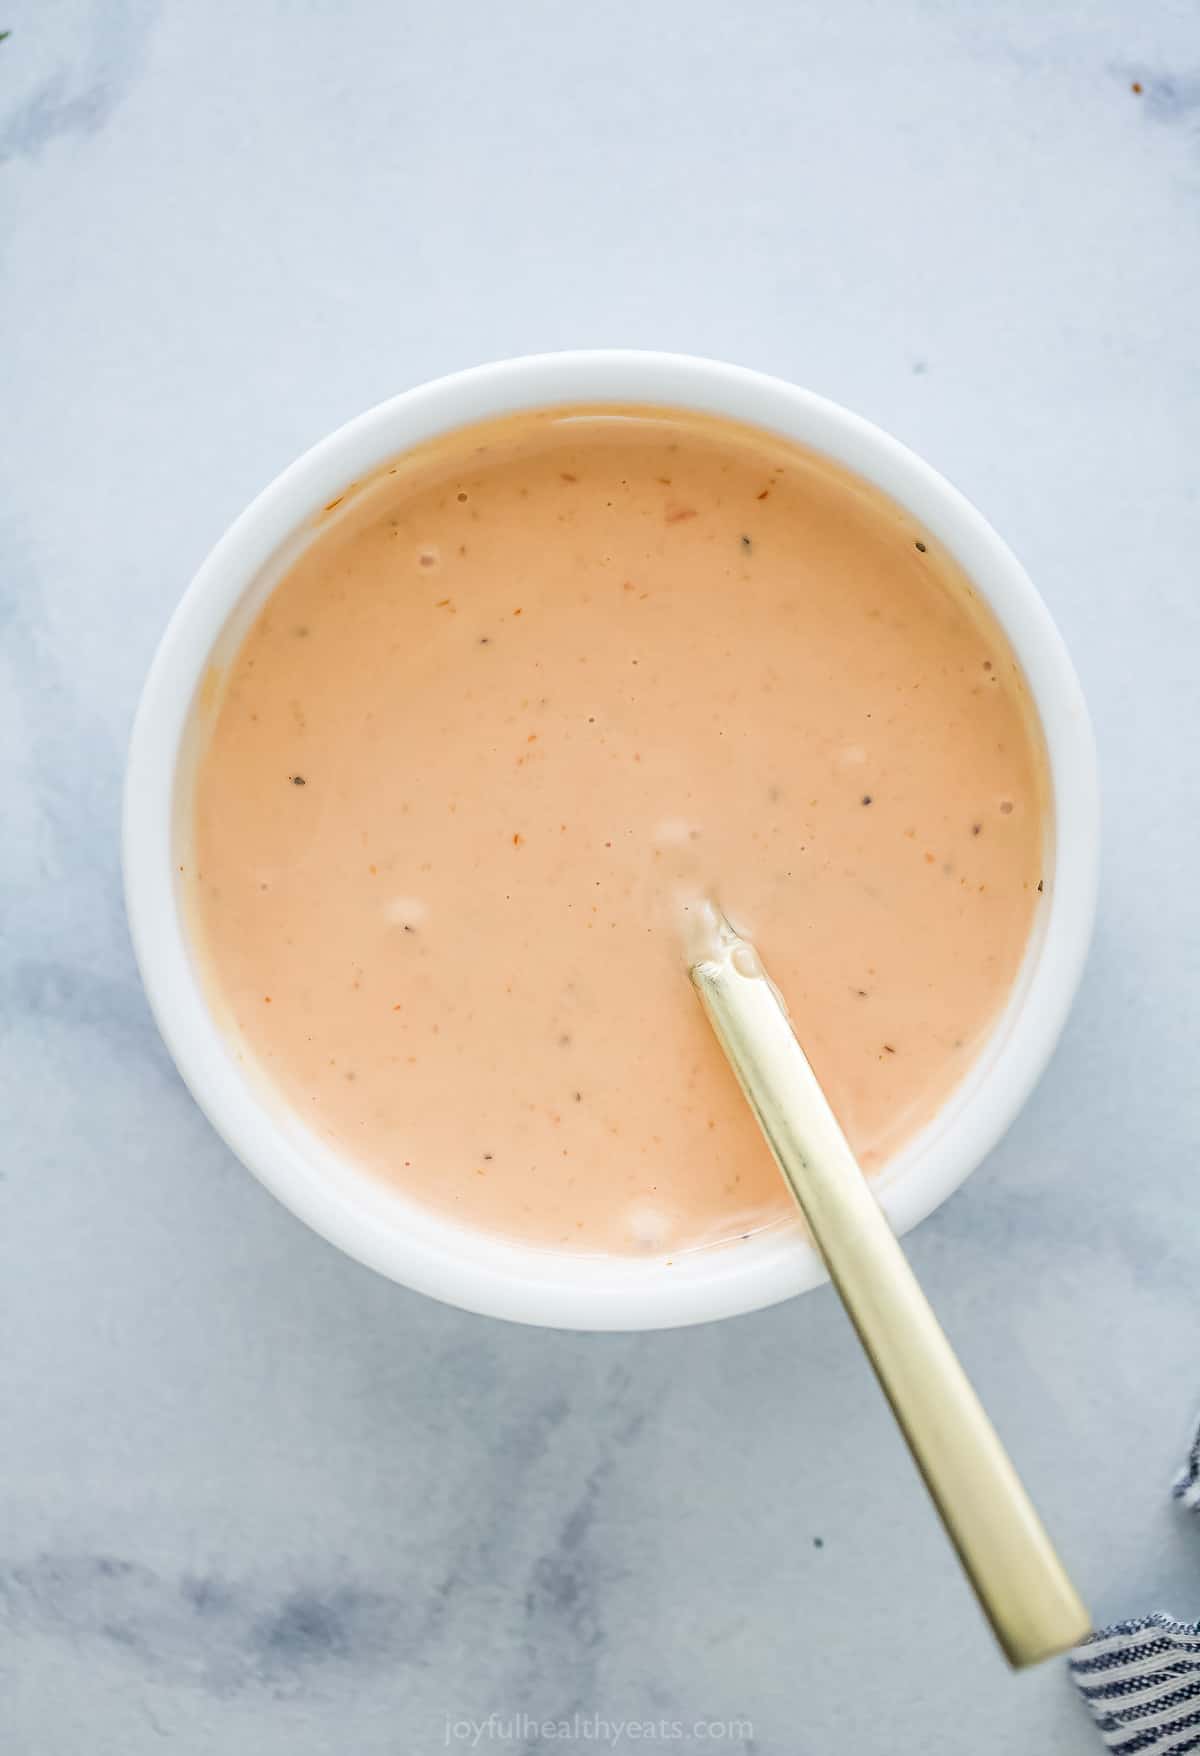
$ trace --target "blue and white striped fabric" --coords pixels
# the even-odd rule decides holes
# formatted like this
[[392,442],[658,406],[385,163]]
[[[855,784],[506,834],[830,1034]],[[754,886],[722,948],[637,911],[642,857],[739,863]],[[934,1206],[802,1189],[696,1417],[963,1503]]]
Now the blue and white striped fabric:
[[[1072,1675],[1109,1749],[1123,1756],[1184,1756],[1188,1752],[1200,1752],[1200,1623],[1184,1624],[1161,1613],[1121,1623],[1096,1633],[1074,1650],[1069,1662]],[[1200,1432],[1172,1492],[1189,1510],[1200,1511]]]

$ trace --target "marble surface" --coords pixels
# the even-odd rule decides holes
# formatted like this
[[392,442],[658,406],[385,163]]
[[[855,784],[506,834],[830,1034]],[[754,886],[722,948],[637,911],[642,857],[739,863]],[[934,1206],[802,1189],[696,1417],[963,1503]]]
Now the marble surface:
[[984,508],[1026,561],[1070,641],[1095,713],[1104,775],[1106,839],[1099,933],[1080,1000],[1054,1066],[1001,1149],[911,1241],[915,1261],[1100,1619],[1155,1608],[1200,1615],[1200,1539],[1165,1498],[1196,1401],[1200,976],[1195,923],[1200,397],[1200,26],[1192,7],[1149,0],[981,8],[932,0],[729,7],[705,0],[563,4],[4,0],[0,49],[0,770],[5,817],[0,856],[0,1748],[30,1756],[254,1751],[257,1756],[403,1756],[447,1747],[446,1720],[501,1716],[476,1748],[604,1747],[599,1739],[527,1737],[512,1717],[748,1721],[724,1738],[673,1742],[782,1756],[1000,1756],[1098,1747],[1060,1665],[1014,1680],[998,1662],[828,1289],[765,1314],[688,1333],[602,1338],[510,1328],[442,1308],[374,1278],[304,1231],[233,1162],[185,1095],[146,1012],[123,925],[116,838],[123,749],[144,667],[186,579],[229,519],[295,452],[397,387],[485,357],[576,344],[670,345],[781,372],[860,409],[923,451]]

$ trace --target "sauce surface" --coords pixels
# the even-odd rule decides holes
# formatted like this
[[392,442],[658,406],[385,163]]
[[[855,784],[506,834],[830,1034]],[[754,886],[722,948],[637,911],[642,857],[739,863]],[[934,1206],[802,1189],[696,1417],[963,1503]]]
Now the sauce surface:
[[1045,772],[1036,722],[1012,652],[954,562],[893,503],[828,462],[754,429],[670,410],[540,411],[469,429],[406,457],[333,505],[198,708],[202,741],[183,884],[201,962],[220,1014],[248,1054],[315,1131],[412,1198],[468,1224],[559,1249],[670,1253],[743,1235],[790,1216],[789,1200],[690,990],[675,916],[682,887],[706,886],[757,944],[862,1164],[872,1171],[931,1116],[966,1070],[1005,1001],[1026,947],[1042,875]]

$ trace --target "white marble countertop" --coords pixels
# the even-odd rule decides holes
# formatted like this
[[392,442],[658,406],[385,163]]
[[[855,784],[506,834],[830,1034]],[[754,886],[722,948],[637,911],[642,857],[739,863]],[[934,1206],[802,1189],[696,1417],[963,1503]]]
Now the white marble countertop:
[[[445,1748],[445,1718],[749,1720],[718,1747],[770,1756],[992,1756],[1099,1748],[1059,1664],[1014,1681],[997,1660],[829,1290],[759,1316],[687,1333],[601,1338],[509,1328],[446,1309],[383,1282],[312,1237],[231,1160],[182,1090],[147,1014],[125,937],[116,842],[123,749],[144,667],[187,577],[228,520],[292,456],[345,417],[405,384],[492,356],[577,344],[661,345],[734,359],[803,381],[874,418],[925,453],[983,507],[1025,560],[1071,644],[1099,727],[1107,837],[1098,939],[1075,1015],[1049,1075],[1001,1149],[910,1242],[918,1267],[1100,1619],[1157,1608],[1200,1615],[1200,1539],[1165,1494],[1194,1412],[1200,1243],[1200,977],[1196,925],[1200,501],[1200,27],[1193,8],[1152,0],[982,8],[924,0],[732,7],[705,0],[557,4],[7,0],[0,16],[0,619],[3,625],[0,1057],[0,1747],[27,1756],[255,1751],[255,1756],[402,1756]],[[543,1748],[501,1724],[477,1748]]]

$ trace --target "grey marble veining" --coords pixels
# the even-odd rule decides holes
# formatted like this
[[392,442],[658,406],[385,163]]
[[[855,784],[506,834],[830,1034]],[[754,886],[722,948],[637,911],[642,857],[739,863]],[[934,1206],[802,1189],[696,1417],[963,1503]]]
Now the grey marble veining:
[[[774,1756],[990,1756],[1096,1748],[1060,1666],[1014,1680],[1001,1670],[828,1291],[736,1323],[652,1337],[583,1337],[492,1325],[385,1285],[303,1231],[230,1159],[185,1095],[146,1013],[123,926],[116,845],[122,753],[142,673],[185,580],[229,519],[293,455],[344,417],[407,383],[494,355],[575,344],[670,345],[743,361],[804,381],[873,417],[924,452],[981,505],[1024,558],[1071,643],[1097,720],[1107,811],[1100,931],[1079,1004],[1049,1075],[999,1151],[911,1243],[921,1273],[1101,1619],[1154,1607],[1200,1616],[1200,1536],[1165,1499],[1196,1400],[1200,978],[1195,923],[1200,397],[1200,24],[1167,0],[983,8],[916,0],[728,8],[702,0],[610,5],[158,4],[151,0],[6,0],[0,45],[0,766],[6,815],[0,880],[0,1747],[23,1756],[349,1752],[385,1756],[445,1749],[448,1718],[744,1720],[723,1747]],[[567,1748],[523,1736],[478,1749]]]

